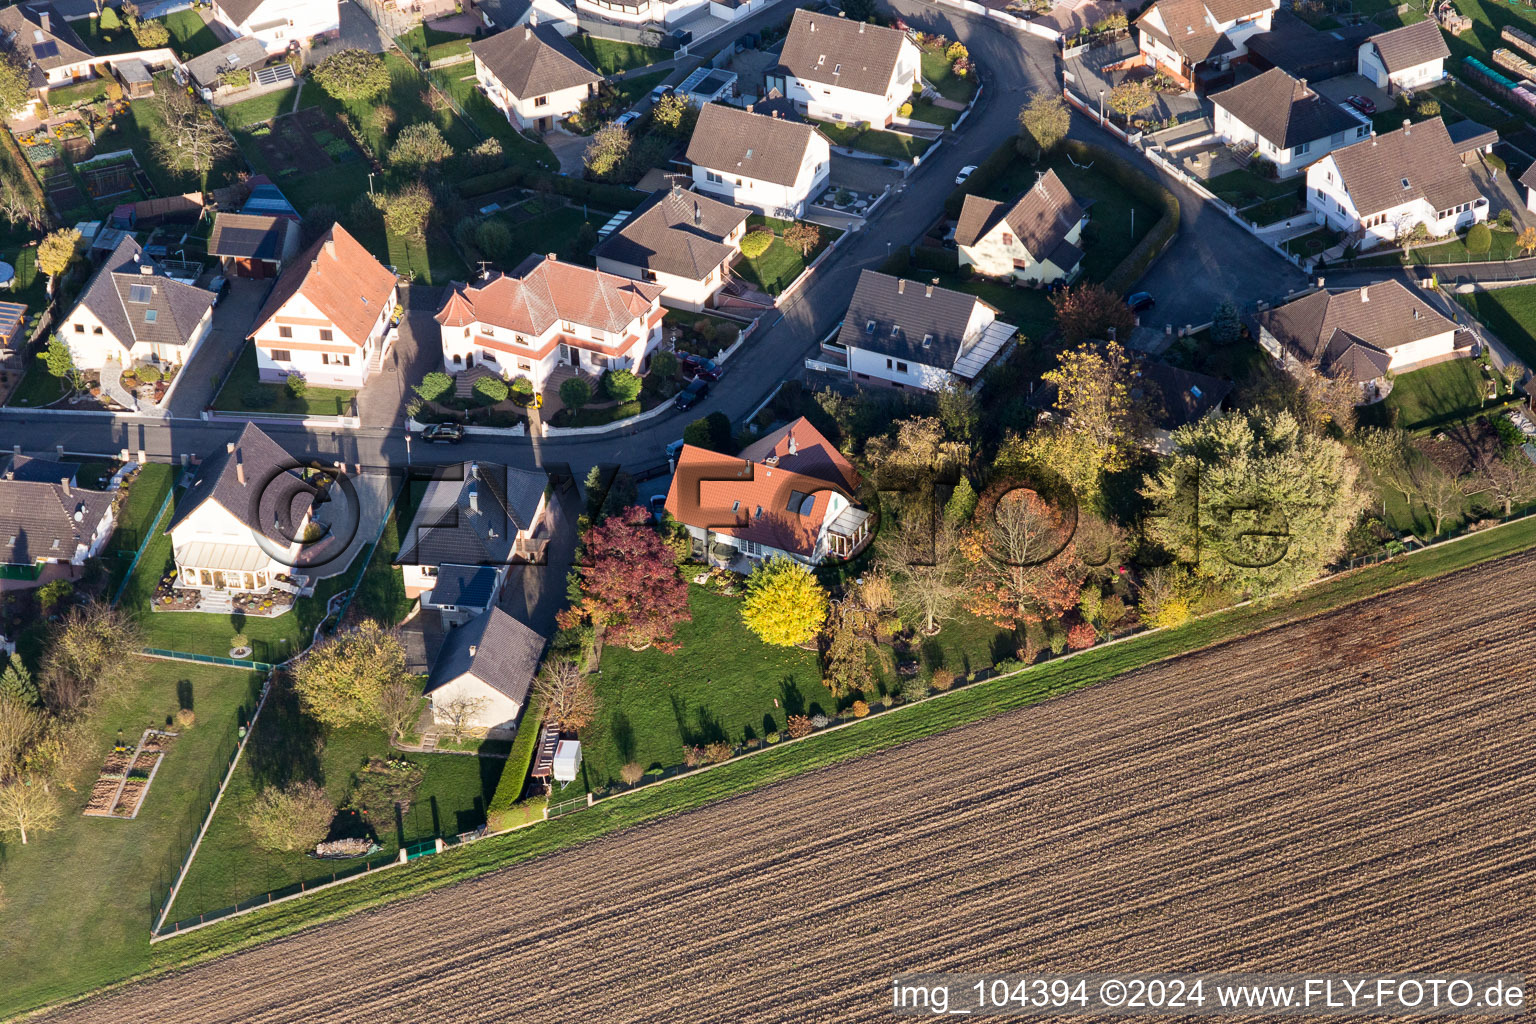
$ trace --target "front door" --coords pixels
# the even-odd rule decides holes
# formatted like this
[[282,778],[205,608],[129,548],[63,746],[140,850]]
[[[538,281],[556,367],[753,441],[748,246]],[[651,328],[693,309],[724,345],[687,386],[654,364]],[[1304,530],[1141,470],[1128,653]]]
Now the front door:
[[221,591],[226,589],[226,585],[224,573],[216,570],[213,575],[214,588]]
[[470,369],[474,367],[474,356],[472,352],[466,356],[465,367],[466,369]]
[[580,350],[573,346],[569,347],[570,357],[570,362],[571,366],[579,368],[580,364]]

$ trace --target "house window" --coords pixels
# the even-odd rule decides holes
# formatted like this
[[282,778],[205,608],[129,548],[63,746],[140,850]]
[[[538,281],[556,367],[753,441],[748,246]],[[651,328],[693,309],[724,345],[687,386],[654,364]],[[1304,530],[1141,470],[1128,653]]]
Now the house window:
[[322,341],[333,341],[333,331],[329,329],[319,329],[319,339]]
[[744,549],[748,557],[759,558],[763,556],[763,546],[758,542],[749,540],[744,542]]
[[715,171],[706,171],[706,180],[713,183],[723,183],[723,177]]
[[471,334],[471,327],[465,326],[463,333],[463,337],[468,338]]
[[350,355],[337,355],[326,353],[322,353],[322,365],[333,365],[350,366]]
[[569,321],[562,321],[562,330],[566,332],[573,332],[575,328],[573,323]]
[[892,369],[894,364],[892,359],[888,358],[886,360],[886,365],[887,369]]
[[1005,246],[1012,246],[1014,243],[1014,239],[1011,233],[1005,232],[1002,235],[1002,241]]
[[85,325],[78,323],[74,325],[75,333],[85,333]]
[[904,362],[898,361],[895,365],[896,371],[900,373],[908,373],[908,364]]
[[92,334],[95,336],[99,336],[103,334],[103,329],[101,325],[97,325],[92,327]]
[[291,361],[291,353],[289,350],[277,349],[272,349],[270,353],[270,358],[276,362],[286,362]]
[[155,323],[157,320],[158,311],[153,309],[146,309],[144,315],[144,319],[146,323]]
[[487,336],[494,336],[494,328],[490,325],[482,325],[482,331]]
[[1027,270],[1029,266],[1028,260],[1022,259],[1013,259],[1013,265],[1014,269],[1021,270]]
[[534,107],[539,107],[546,106],[548,102],[548,96],[541,96],[534,99]]
[[1341,201],[1336,201],[1335,204],[1338,212],[1341,213],[1345,212],[1345,208]]
[[518,360],[517,365],[518,369],[524,371],[530,371],[532,368],[530,362],[523,360]]
[[1292,153],[1293,156],[1301,156],[1308,152],[1310,147],[1310,143],[1303,143],[1293,148]]
[[280,338],[289,339],[293,337],[292,327],[280,326],[278,329],[278,334]]

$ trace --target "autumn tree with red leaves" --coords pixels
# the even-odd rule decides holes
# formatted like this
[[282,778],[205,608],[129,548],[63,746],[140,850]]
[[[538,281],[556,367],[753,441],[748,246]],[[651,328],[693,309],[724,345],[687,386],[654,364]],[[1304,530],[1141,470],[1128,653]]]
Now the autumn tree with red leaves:
[[1118,338],[1127,339],[1135,324],[1134,314],[1121,297],[1101,284],[1086,282],[1056,293],[1051,300],[1055,313],[1056,322],[1066,342],[1072,344],[1091,339],[1102,340],[1109,338],[1111,328]]
[[560,612],[559,623],[562,629],[591,624],[605,640],[637,650],[650,646],[669,652],[678,649],[671,639],[677,625],[690,620],[686,582],[679,576],[674,553],[653,527],[647,510],[633,505],[588,529],[583,536],[581,560],[576,570],[580,583],[580,593],[570,609]]
[[1003,628],[1016,629],[1023,624],[1056,619],[1076,605],[1086,573],[1071,536],[1072,520],[1037,491],[1010,482],[989,487],[976,512],[974,523],[964,536],[961,546],[966,565],[967,609]]

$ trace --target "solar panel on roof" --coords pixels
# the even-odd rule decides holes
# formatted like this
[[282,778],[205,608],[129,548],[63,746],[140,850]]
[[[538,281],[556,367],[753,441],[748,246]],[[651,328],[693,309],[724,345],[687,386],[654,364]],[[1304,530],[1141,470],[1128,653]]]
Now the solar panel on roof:
[[33,52],[34,59],[39,60],[57,56],[59,52],[57,44],[51,40],[33,45]]
[[152,288],[148,285],[138,284],[130,285],[129,301],[137,303],[148,303],[152,301]]

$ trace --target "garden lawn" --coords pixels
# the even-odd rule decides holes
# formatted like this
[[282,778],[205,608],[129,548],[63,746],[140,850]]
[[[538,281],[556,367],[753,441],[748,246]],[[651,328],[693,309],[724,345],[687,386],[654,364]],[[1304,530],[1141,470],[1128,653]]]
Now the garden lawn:
[[628,109],[647,96],[654,87],[660,84],[671,74],[671,69],[664,70],[648,74],[632,76],[612,83],[621,98],[622,109]]
[[[345,114],[350,118],[372,153],[382,161],[386,159],[390,141],[404,128],[416,122],[434,121],[457,153],[471,148],[480,140],[473,130],[448,106],[433,110],[428,83],[405,56],[391,51],[382,57],[391,76],[391,86],[384,95],[364,101],[339,101],[312,83],[305,88],[305,100],[314,92],[315,105],[333,115]],[[379,107],[391,108],[396,116],[393,126],[384,132],[372,114]]]
[[64,379],[51,375],[39,352],[26,363],[22,379],[6,404],[12,406],[42,407],[59,400],[65,393]]
[[776,236],[768,249],[759,257],[752,259],[743,256],[734,266],[735,272],[770,296],[777,296],[804,272],[806,263],[799,253]]
[[595,264],[589,248],[578,245],[583,224],[592,225],[592,239],[613,213],[588,208],[584,217],[582,207],[562,204],[563,200],[555,196],[538,196],[515,208],[498,213],[494,216],[511,231],[511,243],[507,251],[496,262],[507,268],[515,266],[530,254],[555,252],[563,261],[576,262],[589,266]]
[[926,99],[918,99],[913,102],[913,110],[910,116],[912,120],[948,127],[954,124],[962,112],[946,107],[941,107]]
[[674,52],[659,48],[594,37],[580,32],[568,41],[604,76],[644,67],[675,58]]
[[[98,136],[96,148],[99,153],[132,148],[140,165],[160,195],[176,195],[188,192],[210,190],[233,182],[244,167],[238,151],[232,146],[227,154],[217,161],[206,175],[193,170],[174,167],[163,159],[156,143],[164,129],[164,121],[157,101],[151,98],[130,102],[128,115],[115,117],[112,127]],[[155,75],[156,92],[178,88],[169,74]]]
[[957,76],[952,72],[950,62],[946,60],[943,54],[924,51],[921,55],[921,76],[924,81],[935,88],[945,98],[956,102],[968,103],[976,91],[977,85],[974,76]]
[[834,144],[885,157],[894,160],[910,163],[934,144],[931,140],[874,129],[860,130],[857,125],[832,122],[812,121]]
[[1299,182],[1295,179],[1285,180],[1267,179],[1249,170],[1240,168],[1216,176],[1206,181],[1205,186],[1223,200],[1238,208],[1268,199],[1272,199],[1296,193]]
[[445,32],[423,24],[418,24],[398,38],[399,45],[408,52],[425,56],[430,61],[437,61],[469,52],[471,41],[470,37],[451,32]]
[[1047,294],[1044,290],[1032,288],[1016,288],[1000,283],[978,278],[964,278],[955,272],[931,272],[924,267],[915,277],[939,276],[941,286],[976,296],[998,310],[1000,319],[1017,327],[1026,339],[1041,340],[1055,327],[1054,311]]
[[265,412],[332,416],[347,414],[356,391],[309,386],[302,397],[293,397],[286,384],[260,381],[255,344],[248,341],[213,403],[213,408],[222,411]]
[[1441,243],[1415,247],[1410,250],[1363,259],[1357,262],[1362,266],[1378,266],[1411,265],[1426,266],[1472,262],[1499,261],[1523,256],[1516,243],[1518,235],[1515,231],[1490,226],[1491,246],[1488,253],[1476,257],[1467,250],[1463,236]]
[[1391,392],[1382,404],[1395,411],[1397,425],[1409,430],[1442,427],[1453,422],[1474,419],[1483,412],[1486,381],[1480,359],[1463,358],[1436,364],[1395,376]]
[[[0,1018],[69,994],[77,994],[139,972],[148,966],[152,900],[158,885],[168,879],[184,855],[240,721],[242,706],[252,707],[256,675],[237,670],[149,659],[132,659],[141,678],[92,714],[89,723],[90,760],[75,781],[75,791],[61,793],[64,813],[57,831],[33,838],[27,846],[7,841],[0,850],[7,908],[0,912],[0,956],[5,984],[0,986]],[[80,815],[103,759],[118,738],[132,745],[147,727],[164,728],[181,706],[178,689],[190,696],[196,722],[179,736],[162,761],[137,818],[127,821]]]
[[1523,285],[1456,296],[1457,300],[1496,334],[1528,365],[1536,365],[1536,285]]
[[221,114],[232,129],[267,122],[279,115],[290,112],[298,85],[294,84],[284,89],[237,102],[220,108]]
[[291,690],[275,688],[173,905],[169,920],[180,921],[303,881],[311,883],[358,864],[360,860],[322,861],[303,853],[268,852],[254,845],[242,819],[262,788],[298,780],[318,781],[338,808],[347,801],[358,769],[371,757],[404,757],[424,767],[425,777],[407,811],[390,819],[369,822],[350,810],[338,814],[336,835],[357,835],[371,828],[383,850],[370,859],[377,864],[393,858],[403,844],[469,831],[484,824],[486,808],[505,764],[504,760],[451,754],[406,754],[394,750],[378,726],[357,726],[325,733],[301,712]]
[[454,65],[431,73],[433,82],[460,104],[483,137],[495,138],[502,143],[506,163],[554,170],[558,170],[558,162],[549,148],[541,142],[532,140],[517,131],[500,111],[477,89],[475,75],[471,65]]
[[118,512],[117,521],[105,552],[109,577],[107,595],[115,595],[138,550],[151,536],[150,531],[165,499],[174,484],[177,470],[171,465],[151,463],[142,467],[127,483],[127,495]]
[[[399,624],[416,604],[415,600],[406,597],[402,571],[393,564],[393,560],[399,553],[401,538],[407,531],[427,485],[426,481],[411,479],[396,497],[395,504],[354,593],[349,612],[361,618],[373,618],[387,626]],[[348,577],[355,567],[349,567]]]
[[671,655],[653,649],[637,653],[612,645],[605,647],[600,672],[592,676],[600,705],[598,720],[581,732],[585,776],[594,790],[619,780],[619,768],[632,761],[647,767],[669,767],[683,763],[683,744],[701,745],[722,739],[734,743],[785,729],[787,714],[835,713],[837,703],[822,682],[815,652],[766,645],[741,622],[742,601],[690,584],[688,597],[693,620],[680,626],[675,636],[682,649]]
[[1302,257],[1316,256],[1336,244],[1342,236],[1328,227],[1321,227],[1313,231],[1287,240],[1282,246],[1289,252]]
[[[184,9],[154,20],[165,24],[170,36],[168,47],[184,58],[198,56],[218,47],[221,41],[195,10]],[[142,49],[125,22],[120,29],[102,32],[97,18],[74,20],[70,24],[92,52],[99,56],[135,52]]]

